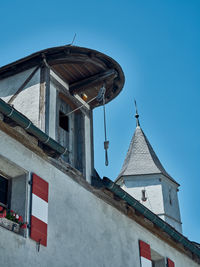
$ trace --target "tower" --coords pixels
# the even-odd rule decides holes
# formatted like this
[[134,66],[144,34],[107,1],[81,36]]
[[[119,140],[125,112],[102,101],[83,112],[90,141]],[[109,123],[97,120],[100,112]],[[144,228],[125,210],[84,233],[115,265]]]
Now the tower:
[[120,173],[115,182],[120,185],[123,189],[139,201],[162,219],[174,227],[177,231],[182,232],[182,230],[178,198],[177,194],[179,185],[166,171],[155,153],[151,145],[140,126],[138,113],[136,107],[136,128]]
[[[93,109],[99,106],[106,104],[119,94],[122,89],[124,82],[124,74],[119,64],[111,58],[99,52],[92,49],[68,45],[64,46],[49,48],[35,53],[22,59],[0,68],[0,99],[8,104],[12,108],[8,115],[7,121],[14,126],[13,119],[17,110],[26,117],[26,123],[21,123],[22,128],[35,136],[39,137],[39,146],[50,156],[60,160],[66,167],[75,169],[81,173],[84,179],[90,183],[95,175],[94,166],[93,137]],[[98,97],[103,85],[106,89],[102,99]],[[54,147],[59,147],[59,151],[55,151]]]

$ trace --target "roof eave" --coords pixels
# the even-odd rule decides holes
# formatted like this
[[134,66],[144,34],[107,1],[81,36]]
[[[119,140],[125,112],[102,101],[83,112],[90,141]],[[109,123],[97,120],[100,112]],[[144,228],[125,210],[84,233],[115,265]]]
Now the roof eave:
[[[106,91],[105,97],[106,103],[110,102],[113,99],[120,93],[124,85],[125,81],[124,74],[121,67],[115,60],[108,56],[102,53],[92,49],[74,46],[68,45],[64,45],[66,46],[55,47],[42,50],[9,64],[4,66],[0,68],[0,80],[31,68],[40,65],[44,64],[44,58],[50,67],[61,64],[81,64],[90,63],[97,67],[101,66],[103,74],[108,72],[111,70],[117,74],[106,77],[102,76],[102,73],[96,72],[102,77],[101,84],[109,80],[109,87]],[[92,108],[100,105],[96,100],[91,104]],[[96,78],[94,74],[94,79]],[[95,82],[94,80],[92,86]],[[80,87],[84,87],[83,85]]]

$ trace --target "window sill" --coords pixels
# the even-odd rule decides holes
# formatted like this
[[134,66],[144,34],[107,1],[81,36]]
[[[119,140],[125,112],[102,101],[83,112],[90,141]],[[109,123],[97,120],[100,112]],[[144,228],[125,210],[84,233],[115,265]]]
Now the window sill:
[[21,230],[20,232],[20,225],[17,223],[7,219],[8,218],[0,218],[0,226],[1,226],[7,229],[8,230],[9,230],[16,233],[20,234]]

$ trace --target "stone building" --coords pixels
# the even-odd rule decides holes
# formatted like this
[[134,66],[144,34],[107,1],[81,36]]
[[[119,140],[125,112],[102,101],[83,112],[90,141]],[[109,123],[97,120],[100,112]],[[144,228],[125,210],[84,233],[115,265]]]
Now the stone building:
[[181,232],[181,224],[177,193],[178,184],[164,169],[146,137],[138,124],[122,169],[115,183],[105,177],[101,180],[94,168],[93,137],[93,109],[110,101],[120,93],[124,84],[124,74],[118,63],[111,58],[97,51],[73,46],[65,46],[43,50],[0,68],[0,233],[1,266],[28,266],[89,267],[104,266],[135,267],[155,266],[198,267],[200,262],[200,249],[198,244],[190,241]]

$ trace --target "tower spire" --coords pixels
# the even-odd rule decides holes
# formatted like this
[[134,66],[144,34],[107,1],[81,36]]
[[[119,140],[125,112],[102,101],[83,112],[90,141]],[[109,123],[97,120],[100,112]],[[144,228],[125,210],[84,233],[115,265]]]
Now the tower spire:
[[140,127],[139,116],[137,108],[136,100],[134,99],[135,108],[136,112],[135,116],[136,120],[136,127]]

